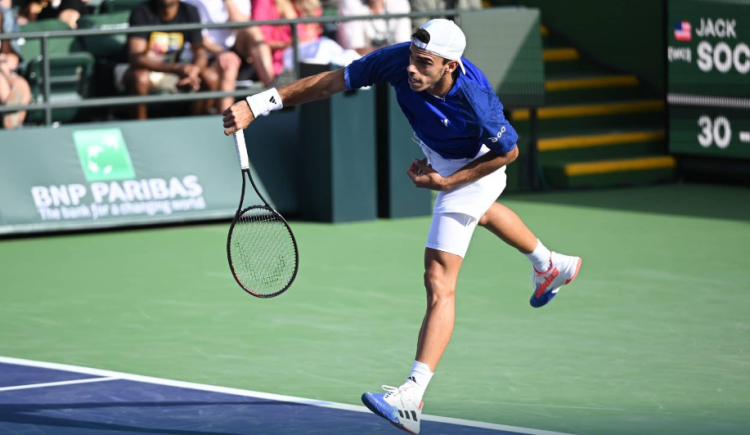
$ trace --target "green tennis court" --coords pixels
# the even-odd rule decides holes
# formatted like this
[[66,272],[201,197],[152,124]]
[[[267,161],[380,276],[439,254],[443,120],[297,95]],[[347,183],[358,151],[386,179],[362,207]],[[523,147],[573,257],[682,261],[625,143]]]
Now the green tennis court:
[[[671,185],[642,188],[508,196],[502,202],[514,209],[549,247],[584,257],[580,277],[549,306],[535,311],[530,306],[529,262],[486,231],[477,229],[459,281],[456,332],[425,398],[426,414],[575,434],[737,434],[750,432],[750,290],[746,267],[750,243],[750,189],[701,185]],[[0,241],[0,355],[358,405],[361,392],[401,382],[408,373],[423,312],[422,258],[429,217],[342,225],[292,223],[301,250],[298,280],[286,294],[269,301],[249,297],[237,286],[227,268],[225,246],[228,223]]]

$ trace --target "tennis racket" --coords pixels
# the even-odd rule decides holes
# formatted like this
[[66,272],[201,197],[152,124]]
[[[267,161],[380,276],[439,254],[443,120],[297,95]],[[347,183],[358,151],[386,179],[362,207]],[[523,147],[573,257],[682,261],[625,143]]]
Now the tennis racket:
[[[292,284],[298,271],[298,251],[296,241],[291,229],[285,219],[269,205],[256,186],[251,176],[248,156],[243,131],[241,130],[233,134],[242,173],[242,191],[239,206],[229,230],[227,242],[227,251],[229,266],[236,281],[247,293],[260,298],[269,298],[277,296],[286,291]],[[248,178],[259,198],[263,201],[263,205],[253,205],[243,209],[246,184]]]

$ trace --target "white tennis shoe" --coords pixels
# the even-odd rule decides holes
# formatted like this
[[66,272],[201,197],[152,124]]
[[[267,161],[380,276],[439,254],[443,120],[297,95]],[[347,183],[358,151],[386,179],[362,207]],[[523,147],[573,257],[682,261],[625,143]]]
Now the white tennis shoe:
[[420,430],[421,418],[421,414],[423,403],[418,400],[414,400],[412,391],[408,384],[399,388],[383,385],[382,388],[387,392],[378,394],[368,392],[363,394],[362,401],[373,413],[387,420],[397,427],[413,434],[418,434]]
[[550,262],[551,266],[547,271],[539,272],[532,268],[532,282],[534,291],[530,300],[531,307],[538,308],[544,306],[556,296],[562,286],[571,283],[576,277],[580,269],[582,263],[582,259],[578,257],[563,255],[555,252],[551,252]]

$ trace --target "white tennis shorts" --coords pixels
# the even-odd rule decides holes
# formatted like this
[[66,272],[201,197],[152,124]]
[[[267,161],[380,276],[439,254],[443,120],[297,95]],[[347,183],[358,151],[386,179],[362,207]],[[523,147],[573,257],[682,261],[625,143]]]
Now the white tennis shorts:
[[[471,238],[479,220],[501,194],[505,188],[507,179],[504,166],[498,170],[476,181],[462,185],[451,190],[438,192],[437,198],[433,211],[433,218],[426,244],[427,248],[435,249],[464,257],[467,251]],[[420,145],[430,165],[443,177],[447,177],[477,158],[489,152],[489,148],[483,145],[476,157],[464,159],[445,159],[420,141]]]

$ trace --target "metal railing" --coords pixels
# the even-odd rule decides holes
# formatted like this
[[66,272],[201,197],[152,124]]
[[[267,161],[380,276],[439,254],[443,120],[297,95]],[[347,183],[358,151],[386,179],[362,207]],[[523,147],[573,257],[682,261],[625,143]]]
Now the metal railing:
[[98,36],[120,34],[142,33],[167,30],[174,31],[183,31],[222,28],[236,29],[266,25],[290,25],[292,33],[292,46],[294,54],[296,76],[300,78],[299,41],[296,24],[305,23],[334,23],[350,21],[404,18],[425,18],[443,16],[459,18],[459,10],[452,9],[442,11],[414,12],[403,14],[393,14],[354,16],[327,16],[263,21],[233,22],[214,24],[182,24],[132,27],[116,29],[97,29],[33,32],[9,34],[0,34],[0,41],[14,39],[41,39],[42,77],[43,86],[41,92],[44,102],[26,105],[0,106],[0,113],[11,112],[22,110],[45,110],[45,125],[52,125],[52,109],[75,108],[82,108],[191,101],[229,97],[244,97],[248,95],[248,90],[228,91],[206,91],[191,93],[167,95],[110,97],[85,99],[81,101],[50,102],[51,93],[49,51],[48,38]]

